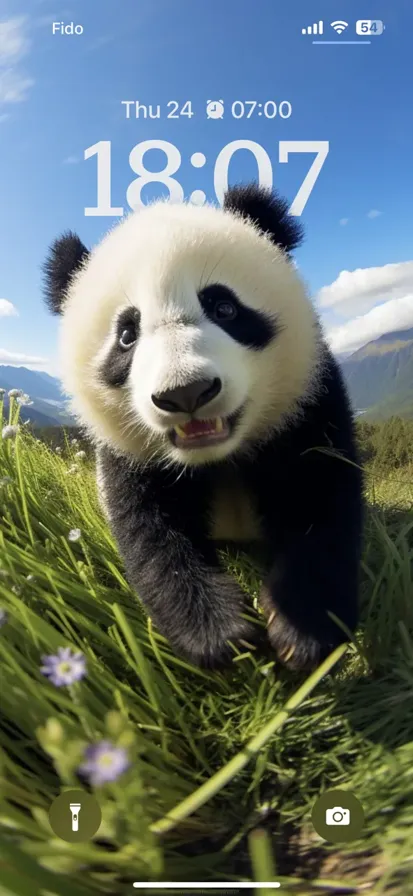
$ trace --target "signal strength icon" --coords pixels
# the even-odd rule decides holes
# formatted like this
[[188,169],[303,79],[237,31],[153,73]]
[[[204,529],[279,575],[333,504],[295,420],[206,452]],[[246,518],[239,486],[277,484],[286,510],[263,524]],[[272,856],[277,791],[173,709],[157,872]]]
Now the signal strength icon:
[[335,30],[337,34],[341,34],[348,26],[348,23],[347,23],[343,21],[338,21],[331,23],[331,27]]
[[316,34],[322,35],[323,33],[323,21],[319,21],[319,22],[309,26],[306,28],[302,28],[302,34],[305,35],[307,34],[312,35],[310,34],[318,35]]

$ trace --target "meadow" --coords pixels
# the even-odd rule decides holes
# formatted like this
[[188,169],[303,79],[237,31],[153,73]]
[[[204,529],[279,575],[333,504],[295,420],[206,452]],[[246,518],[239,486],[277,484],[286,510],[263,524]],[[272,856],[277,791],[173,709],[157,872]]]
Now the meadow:
[[[58,450],[36,438],[36,430],[19,423],[19,396],[13,396],[0,432],[0,896],[92,896],[97,893],[121,896],[132,893],[132,881],[252,881],[279,880],[282,894],[338,893],[413,894],[413,469],[409,464],[380,477],[367,468],[367,508],[361,582],[362,618],[354,643],[337,650],[309,677],[287,673],[269,655],[235,651],[232,665],[223,672],[200,671],[173,654],[164,638],[156,632],[126,581],[117,550],[98,505],[90,454],[69,437]],[[361,840],[337,846],[320,839],[311,824],[311,809],[318,795],[331,787],[354,791],[364,808],[365,824]],[[102,810],[102,825],[93,841],[69,844],[53,835],[47,810],[60,791],[80,787],[95,793]],[[265,625],[256,608],[259,578],[244,556],[222,558],[251,597],[251,615],[259,626]],[[59,678],[55,656],[68,660],[66,680]],[[98,764],[102,749],[110,757],[108,765]]]

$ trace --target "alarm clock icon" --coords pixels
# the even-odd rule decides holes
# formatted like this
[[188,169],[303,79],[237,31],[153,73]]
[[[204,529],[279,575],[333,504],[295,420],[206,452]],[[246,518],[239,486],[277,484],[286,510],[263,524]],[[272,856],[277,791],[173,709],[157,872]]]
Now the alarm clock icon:
[[208,118],[217,119],[222,118],[224,114],[224,100],[212,101],[208,100],[207,103],[206,110]]

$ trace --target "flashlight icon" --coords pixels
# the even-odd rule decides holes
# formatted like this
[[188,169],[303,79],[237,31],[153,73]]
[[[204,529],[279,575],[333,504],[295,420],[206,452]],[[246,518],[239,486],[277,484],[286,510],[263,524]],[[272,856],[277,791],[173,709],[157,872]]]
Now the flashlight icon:
[[72,825],[71,827],[72,831],[78,831],[78,814],[81,808],[81,803],[70,803],[69,807],[72,815]]

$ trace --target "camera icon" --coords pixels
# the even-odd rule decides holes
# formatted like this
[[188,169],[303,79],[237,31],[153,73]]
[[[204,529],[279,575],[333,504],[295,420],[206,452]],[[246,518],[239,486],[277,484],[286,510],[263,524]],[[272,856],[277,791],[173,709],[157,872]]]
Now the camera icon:
[[325,819],[326,825],[349,825],[351,816],[349,809],[345,809],[341,807],[334,807],[334,808],[326,810],[325,815]]

